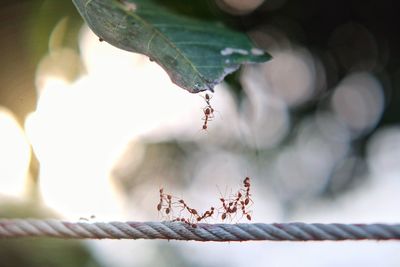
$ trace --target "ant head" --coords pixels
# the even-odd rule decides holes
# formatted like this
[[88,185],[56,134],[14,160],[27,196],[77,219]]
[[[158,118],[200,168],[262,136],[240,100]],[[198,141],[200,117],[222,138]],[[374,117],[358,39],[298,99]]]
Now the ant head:
[[204,124],[202,128],[204,130],[208,129],[207,128],[207,125]]
[[163,188],[160,188],[159,193],[162,194],[163,192]]

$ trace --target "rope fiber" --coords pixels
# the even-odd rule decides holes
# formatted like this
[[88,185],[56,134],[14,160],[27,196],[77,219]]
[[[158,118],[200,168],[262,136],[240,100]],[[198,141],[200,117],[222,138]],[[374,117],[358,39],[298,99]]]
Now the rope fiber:
[[82,239],[156,239],[179,240],[212,241],[222,242],[233,241],[267,240],[276,241],[314,241],[331,240],[335,241],[344,240],[400,240],[400,224],[325,224],[317,223],[309,224],[296,222],[292,223],[276,223],[270,224],[260,223],[246,224],[242,223],[234,224],[212,224],[198,223],[197,228],[181,222],[92,222],[68,222],[51,219],[47,220],[33,219],[0,219],[0,238],[43,237]]

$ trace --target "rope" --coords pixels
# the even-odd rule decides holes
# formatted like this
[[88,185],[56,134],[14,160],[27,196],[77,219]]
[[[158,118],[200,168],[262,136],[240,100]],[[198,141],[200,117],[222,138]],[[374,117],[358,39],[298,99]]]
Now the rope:
[[240,241],[261,240],[286,241],[359,240],[400,240],[400,224],[325,224],[315,223],[311,224],[301,223],[282,223],[266,224],[262,223],[246,224],[207,224],[201,223],[194,227],[181,222],[111,222],[107,223],[97,222],[68,222],[56,220],[22,219],[0,219],[0,238],[43,237],[82,239],[156,239],[179,240],[212,241]]

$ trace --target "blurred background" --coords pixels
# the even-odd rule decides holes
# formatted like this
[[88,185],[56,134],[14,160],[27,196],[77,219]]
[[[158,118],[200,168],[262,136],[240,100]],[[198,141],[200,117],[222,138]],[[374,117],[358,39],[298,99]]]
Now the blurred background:
[[[204,94],[193,95],[175,86],[161,68],[143,56],[119,50],[99,40],[83,23],[71,1],[41,0],[3,0],[0,5],[0,179],[0,217],[60,218],[73,221],[162,220],[156,210],[159,188],[183,198],[194,207],[205,210],[239,186],[246,175],[252,178],[253,222],[337,222],[348,223],[399,222],[400,158],[400,52],[399,20],[395,1],[330,1],[258,0],[246,1],[220,0],[210,3],[211,8],[221,10],[238,26],[247,32],[254,42],[273,56],[273,60],[264,64],[244,66],[215,89],[210,102],[216,112],[206,131],[202,131]],[[219,244],[166,241],[72,241],[36,239],[32,240],[1,240],[0,245],[0,266],[256,266],[400,266],[399,242],[288,243],[254,242]]]

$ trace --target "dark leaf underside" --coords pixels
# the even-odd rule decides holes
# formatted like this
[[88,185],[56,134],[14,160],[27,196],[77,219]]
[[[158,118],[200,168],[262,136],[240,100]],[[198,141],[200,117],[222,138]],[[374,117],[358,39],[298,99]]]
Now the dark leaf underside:
[[[203,19],[196,17],[186,16],[175,9],[166,7],[168,1],[164,1],[162,5],[156,0],[72,0],[89,26],[100,38],[117,47],[122,49],[147,55],[151,59],[163,67],[174,83],[190,92],[195,93],[206,90],[213,90],[214,86],[222,81],[226,75],[238,69],[242,63],[258,63],[267,61],[271,58],[267,53],[254,47],[248,37],[243,33],[236,31],[210,19]],[[190,2],[182,1],[182,5],[190,5]]]

